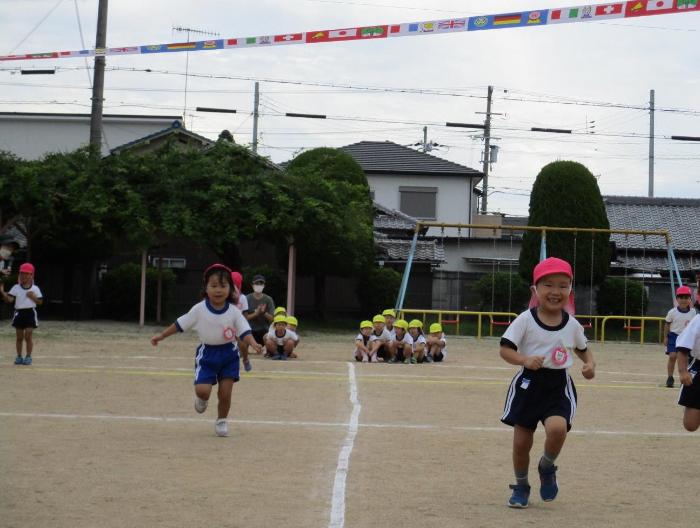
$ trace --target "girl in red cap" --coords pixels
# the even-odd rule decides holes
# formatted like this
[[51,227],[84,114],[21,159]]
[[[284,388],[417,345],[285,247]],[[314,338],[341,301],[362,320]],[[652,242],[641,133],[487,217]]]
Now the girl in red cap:
[[195,410],[200,414],[206,410],[213,386],[218,384],[218,415],[215,425],[216,436],[228,436],[227,418],[230,409],[233,384],[239,380],[239,356],[242,355],[245,369],[249,371],[251,367],[247,354],[247,349],[240,352],[237,343],[238,339],[246,342],[255,349],[259,349],[252,336],[249,324],[239,309],[234,306],[234,285],[230,269],[222,264],[214,264],[205,270],[203,278],[204,288],[202,295],[204,299],[162,332],[153,336],[151,342],[153,346],[157,346],[159,342],[178,332],[195,329],[199,336],[201,343],[196,349],[194,386],[195,390]]
[[[15,365],[32,365],[33,337],[33,330],[38,327],[38,320],[36,308],[43,303],[43,296],[39,287],[34,284],[35,267],[29,263],[24,263],[19,267],[18,284],[14,285],[7,294],[1,281],[0,283],[0,294],[6,303],[14,303],[15,309],[12,325],[16,330],[16,352]],[[26,342],[26,357],[22,357],[23,342]]]
[[582,373],[586,379],[594,378],[595,364],[582,327],[566,310],[572,291],[572,270],[568,262],[557,258],[547,258],[534,267],[532,291],[536,299],[535,306],[519,315],[506,330],[500,342],[500,355],[506,362],[522,367],[510,384],[501,421],[514,428],[513,459],[516,484],[510,486],[512,493],[507,505],[514,508],[526,508],[529,504],[530,487],[528,479],[530,456],[534,435],[538,422],[543,422],[546,436],[543,453],[538,465],[540,480],[540,495],[543,501],[553,501],[558,492],[555,461],[562,448],[576,411],[576,390],[567,369],[572,366],[574,353],[584,362]]
[[664,345],[668,356],[667,367],[667,376],[666,387],[672,388],[674,385],[674,379],[673,374],[677,358],[676,347],[676,341],[678,336],[695,316],[696,312],[691,306],[691,291],[689,287],[685,286],[681,286],[675,290],[677,305],[669,311],[665,319],[664,330]]

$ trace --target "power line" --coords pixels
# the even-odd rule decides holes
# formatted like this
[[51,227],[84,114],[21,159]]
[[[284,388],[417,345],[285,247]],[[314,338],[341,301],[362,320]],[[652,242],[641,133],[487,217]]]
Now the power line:
[[24,37],[23,37],[21,41],[6,54],[11,55],[38,29],[41,25],[59,6],[64,0],[58,0],[57,2]]

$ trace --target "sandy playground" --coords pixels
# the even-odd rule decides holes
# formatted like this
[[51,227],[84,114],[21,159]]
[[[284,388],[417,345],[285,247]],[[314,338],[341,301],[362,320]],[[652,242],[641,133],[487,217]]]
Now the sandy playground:
[[[195,335],[173,336],[155,349],[147,342],[155,329],[115,323],[44,323],[37,331],[33,366],[14,366],[14,332],[8,325],[0,331],[0,513],[1,527],[247,527],[429,527],[507,527],[514,526],[618,527],[697,526],[700,435],[683,432],[676,389],[665,389],[665,357],[659,345],[591,344],[599,364],[594,382],[582,380],[579,361],[574,371],[580,401],[573,430],[558,461],[560,493],[555,502],[541,503],[537,493],[537,474],[532,461],[533,498],[529,510],[509,510],[505,505],[513,479],[510,457],[511,429],[499,423],[507,386],[516,369],[499,359],[497,340],[450,339],[448,363],[427,365],[387,365],[350,363],[353,334],[304,334],[299,360],[283,362],[253,358],[253,369],[234,389],[229,438],[214,435],[215,404],[202,417],[193,411],[192,371]],[[543,434],[538,432],[532,457],[540,457]]]

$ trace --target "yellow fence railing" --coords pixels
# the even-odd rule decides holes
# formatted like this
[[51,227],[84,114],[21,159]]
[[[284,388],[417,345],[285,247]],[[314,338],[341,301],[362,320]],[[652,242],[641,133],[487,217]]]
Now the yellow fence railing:
[[[489,337],[493,336],[494,327],[507,327],[518,314],[511,312],[497,312],[446,310],[403,309],[399,313],[399,317],[406,319],[418,318],[424,322],[430,317],[431,321],[441,323],[444,327],[454,325],[455,334],[461,335],[461,325],[473,318],[476,322],[476,339],[482,339],[487,333]],[[576,314],[576,318],[586,330],[592,331],[594,341],[605,341],[607,323],[612,320],[623,320],[623,328],[627,333],[627,340],[631,342],[632,332],[639,332],[639,344],[645,344],[646,334],[651,323],[656,322],[658,326],[658,338],[660,343],[663,339],[663,317],[639,316],[590,315]],[[484,328],[488,324],[488,331]]]

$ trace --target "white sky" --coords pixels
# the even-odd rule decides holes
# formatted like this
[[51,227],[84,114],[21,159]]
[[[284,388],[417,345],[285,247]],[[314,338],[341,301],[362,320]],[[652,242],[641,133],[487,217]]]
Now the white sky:
[[[656,91],[656,108],[691,110],[687,112],[656,112],[655,196],[700,198],[700,143],[673,141],[661,136],[679,135],[700,136],[700,12],[608,21],[353,42],[194,52],[189,54],[189,72],[261,79],[260,152],[280,163],[302,149],[323,146],[337,147],[364,140],[388,140],[405,145],[422,141],[422,125],[429,124],[429,139],[445,146],[432,153],[479,170],[482,142],[471,138],[477,132],[438,126],[448,121],[483,122],[488,84],[494,85],[494,128],[500,153],[490,178],[489,210],[525,216],[531,185],[542,166],[558,158],[583,162],[598,178],[603,194],[647,196],[649,111],[581,105],[584,100],[647,106],[650,88]],[[181,0],[112,0],[109,6],[108,47],[185,41],[187,37],[172,30],[177,25],[218,32],[221,38],[264,35],[487,14],[577,5],[567,0],[373,0],[254,0],[197,2]],[[90,112],[90,94],[84,58],[0,63],[0,111]],[[185,104],[185,75],[108,70],[112,67],[162,70],[184,74],[187,56],[183,53],[107,57],[105,113],[182,115]],[[82,49],[74,0],[0,0],[0,54],[34,52]],[[252,132],[253,80],[188,78],[186,124],[189,129],[213,139],[226,127],[239,143],[250,144]],[[359,86],[444,90],[460,97],[370,91],[273,83],[271,79]],[[86,48],[94,48],[98,0],[77,0]],[[282,112],[300,112],[366,118],[370,121],[296,119],[271,115]],[[47,68],[62,67],[54,76],[20,76],[15,68]],[[573,129],[578,135],[553,135],[528,131],[532,126]],[[237,108],[238,114],[195,113],[195,106]],[[18,48],[19,44],[58,2],[58,6]],[[521,99],[544,100],[548,103],[525,102]],[[410,123],[375,122],[371,120],[402,121]],[[554,104],[566,100],[577,104]]]

